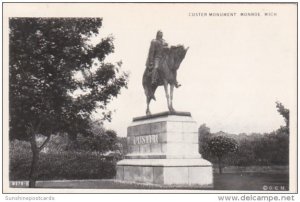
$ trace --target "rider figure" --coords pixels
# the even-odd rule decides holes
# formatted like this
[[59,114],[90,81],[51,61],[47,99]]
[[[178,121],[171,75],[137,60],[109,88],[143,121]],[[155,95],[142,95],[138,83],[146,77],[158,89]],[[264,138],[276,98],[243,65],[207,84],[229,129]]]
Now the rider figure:
[[[158,70],[159,64],[162,58],[163,50],[163,49],[168,47],[168,45],[163,38],[163,34],[162,31],[159,30],[156,35],[156,39],[152,39],[147,60],[146,65],[151,71],[152,69],[152,76],[151,83],[152,85],[156,85],[158,81]],[[181,86],[176,80],[175,83],[175,87],[177,88]]]

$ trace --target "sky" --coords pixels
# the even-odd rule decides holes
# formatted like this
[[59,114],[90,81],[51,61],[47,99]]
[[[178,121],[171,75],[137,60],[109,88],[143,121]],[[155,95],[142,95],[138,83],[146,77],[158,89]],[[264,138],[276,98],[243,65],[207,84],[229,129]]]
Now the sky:
[[[134,6],[122,8],[122,15],[119,15],[120,10],[116,9],[117,17],[113,12],[103,14],[103,26],[100,33],[100,37],[92,40],[98,41],[101,36],[114,35],[115,53],[109,56],[106,60],[114,62],[122,60],[124,70],[130,73],[128,89],[123,89],[119,97],[107,106],[114,111],[111,123],[105,122],[106,127],[116,130],[119,136],[126,136],[127,128],[134,117],[145,115],[146,105],[146,100],[142,85],[142,77],[151,40],[155,38],[157,30],[163,30],[164,38],[170,45],[182,44],[190,48],[178,71],[178,80],[183,86],[174,90],[174,108],[178,111],[184,111],[191,112],[193,118],[200,125],[205,123],[214,132],[223,131],[236,134],[257,132],[261,133],[270,132],[277,129],[284,124],[284,120],[276,110],[275,102],[280,101],[289,109],[294,106],[296,99],[296,37],[295,26],[291,26],[295,17],[288,11],[295,11],[290,7],[263,7],[259,9],[249,6],[241,7],[217,7],[201,6],[185,9],[174,6],[165,7],[149,6],[143,9]],[[258,12],[262,15],[263,11],[274,12],[278,16],[254,16],[214,17],[210,16],[202,17],[188,16],[192,13],[223,13]],[[159,87],[156,93],[157,101],[151,102],[150,109],[152,113],[162,112],[167,110],[166,100],[163,87]]]
[[[270,132],[277,129],[284,124],[284,119],[277,113],[275,102],[279,101],[291,110],[291,124],[295,123],[296,107],[297,56],[296,25],[296,4],[152,4],[41,4],[35,7],[31,4],[14,5],[14,16],[59,17],[103,17],[103,25],[98,36],[92,39],[92,44],[109,35],[114,36],[115,52],[106,58],[106,62],[123,62],[122,69],[130,73],[128,89],[122,89],[121,94],[108,105],[109,109],[113,110],[112,123],[105,122],[105,127],[115,130],[119,136],[126,136],[127,128],[135,117],[145,115],[146,107],[146,99],[142,85],[142,77],[151,40],[155,38],[157,30],[163,30],[164,38],[170,45],[182,44],[189,49],[178,71],[178,80],[182,85],[179,89],[175,89],[174,94],[173,106],[178,111],[186,111],[191,113],[194,120],[200,125],[205,123],[213,132],[222,131],[235,134],[256,132],[261,133]],[[156,92],[157,101],[150,104],[151,113],[156,113],[168,110],[163,87],[159,87]],[[266,12],[276,14],[276,16],[263,16]],[[215,16],[225,13],[235,16]],[[199,13],[206,13],[207,16],[199,16]],[[215,17],[208,14],[214,13]],[[249,16],[241,16],[242,13]]]

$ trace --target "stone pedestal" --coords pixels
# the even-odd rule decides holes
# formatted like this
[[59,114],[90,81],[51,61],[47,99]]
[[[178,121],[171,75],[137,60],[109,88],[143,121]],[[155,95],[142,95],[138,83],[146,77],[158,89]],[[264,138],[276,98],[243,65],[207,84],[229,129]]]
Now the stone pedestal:
[[179,185],[200,185],[206,187],[211,187],[213,183],[212,167],[211,163],[206,160],[202,159],[198,151],[198,128],[196,123],[188,112],[178,112],[174,113],[166,112],[161,113],[148,116],[134,118],[132,124],[128,127],[127,136],[127,140],[129,151],[125,158],[117,163],[117,175],[115,179],[133,182],[140,182],[156,184]]

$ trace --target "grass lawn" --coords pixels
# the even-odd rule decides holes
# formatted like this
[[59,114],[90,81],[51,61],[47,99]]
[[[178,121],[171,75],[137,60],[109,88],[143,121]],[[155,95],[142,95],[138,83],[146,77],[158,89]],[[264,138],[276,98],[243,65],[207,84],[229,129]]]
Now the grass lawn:
[[289,189],[289,175],[285,173],[286,174],[278,174],[258,173],[226,173],[221,175],[219,174],[214,174],[214,190],[246,190],[269,191],[272,189],[274,192],[276,188],[281,190],[279,191],[288,191]]
[[273,189],[273,192],[276,188],[276,187],[282,191],[288,191],[289,182],[289,178],[288,174],[279,174],[257,173],[226,173],[221,175],[219,174],[214,174],[214,188],[203,188],[195,186],[191,187],[183,186],[165,186],[145,184],[123,182],[112,180],[82,180],[48,181],[41,181],[37,182],[37,187],[42,188],[70,188],[93,189],[193,189],[222,190],[250,190],[265,191]]

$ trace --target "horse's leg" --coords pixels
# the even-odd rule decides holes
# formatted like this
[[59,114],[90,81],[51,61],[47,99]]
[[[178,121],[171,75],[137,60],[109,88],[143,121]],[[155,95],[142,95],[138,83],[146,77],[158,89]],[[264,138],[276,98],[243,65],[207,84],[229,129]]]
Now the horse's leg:
[[169,97],[168,87],[168,83],[165,79],[164,83],[164,87],[165,93],[167,99],[167,103],[169,111],[171,111]]
[[172,112],[176,112],[175,111],[173,107],[172,100],[173,102],[173,96],[174,88],[174,84],[170,84],[170,108]]
[[147,104],[146,115],[151,115],[151,113],[149,109],[149,105],[151,100],[150,96],[147,96],[146,99]]
[[144,86],[144,89],[146,97],[146,102],[147,106],[146,111],[146,115],[150,115],[151,113],[149,109],[149,105],[151,100],[150,90],[149,90],[148,86]]

